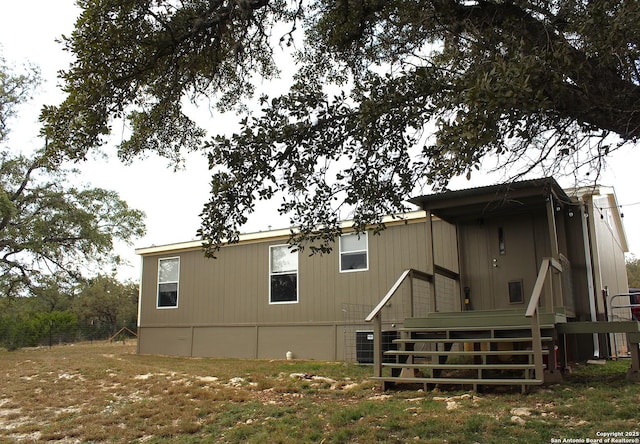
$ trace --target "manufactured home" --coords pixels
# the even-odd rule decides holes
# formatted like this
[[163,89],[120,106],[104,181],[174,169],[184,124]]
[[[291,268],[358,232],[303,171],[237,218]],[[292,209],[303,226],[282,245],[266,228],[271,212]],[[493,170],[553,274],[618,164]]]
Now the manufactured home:
[[[238,243],[222,247],[215,260],[205,258],[199,241],[136,250],[142,257],[142,273],[139,326],[139,353],[179,355],[254,358],[284,358],[289,350],[295,358],[326,360],[356,360],[356,333],[372,330],[363,320],[405,269],[433,269],[432,259],[431,230],[424,211],[406,214],[402,219],[389,219],[385,221],[387,228],[380,236],[369,233],[358,235],[349,233],[347,224],[330,254],[311,256],[307,253],[292,252],[287,243],[291,232],[287,229],[241,235]],[[442,245],[438,256],[453,265],[457,260],[454,236],[450,224],[434,222],[437,237],[451,239]],[[457,289],[447,288],[451,300],[456,300]],[[345,330],[352,330],[353,337],[345,337]],[[389,319],[401,321],[402,317],[393,316]]]
[[631,377],[638,374],[638,323],[631,320],[624,254],[628,249],[614,190],[604,187],[563,190],[554,179],[548,178],[421,196],[410,200],[421,210],[386,219],[382,233],[352,233],[348,221],[331,254],[311,255],[288,248],[289,229],[242,235],[238,243],[222,247],[216,260],[205,258],[199,241],[137,249],[143,260],[139,309],[139,353],[211,357],[286,358],[373,362],[374,376],[389,385],[403,382],[485,384],[535,385],[556,378],[569,361],[612,356],[632,356]]

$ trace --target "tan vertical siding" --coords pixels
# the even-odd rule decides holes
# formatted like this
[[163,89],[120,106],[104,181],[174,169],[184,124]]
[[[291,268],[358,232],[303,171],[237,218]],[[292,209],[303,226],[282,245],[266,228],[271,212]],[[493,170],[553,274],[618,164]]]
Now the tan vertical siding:
[[[610,299],[613,295],[628,293],[628,283],[624,258],[625,249],[622,240],[623,235],[620,231],[611,212],[612,200],[608,196],[594,199],[594,216],[592,221],[596,232],[598,261],[600,266],[600,274],[597,285],[601,288],[595,288],[600,312],[602,313],[605,303],[602,293],[606,288]],[[627,343],[624,334],[611,334],[610,339],[612,346],[612,354],[625,354],[627,350]],[[608,306],[606,309],[610,320],[631,320],[630,308],[625,308],[610,310]],[[629,297],[619,297],[614,299],[614,305],[629,305]]]
[[[285,244],[287,238],[227,246],[221,249],[217,259],[206,259],[199,249],[148,255],[143,258],[141,329],[145,332],[141,353],[159,353],[165,341],[179,333],[183,335],[183,328],[193,327],[194,343],[181,348],[180,341],[170,347],[178,354],[189,352],[199,356],[225,355],[235,350],[237,356],[279,357],[282,353],[280,339],[292,334],[296,337],[294,345],[308,355],[324,359],[333,359],[343,347],[344,339],[336,326],[345,322],[344,304],[371,307],[375,306],[405,269],[429,270],[431,254],[426,249],[428,235],[425,221],[421,221],[389,227],[379,235],[368,234],[368,270],[344,273],[339,273],[339,249],[337,243],[330,254],[309,256],[306,251],[299,253],[298,284],[298,303],[286,304],[269,304],[269,245]],[[160,310],[156,308],[158,258],[180,257],[179,307]],[[409,291],[403,288],[403,294],[406,299]],[[300,341],[311,344],[306,349]],[[254,336],[252,328],[258,328]]]
[[601,268],[602,287],[608,287],[611,295],[623,293],[627,293],[628,289],[626,270],[626,266],[624,262],[624,250],[621,239],[622,234],[618,232],[617,226],[609,221],[610,204],[609,199],[604,197],[599,199],[594,200],[595,213],[594,223],[596,231],[596,236],[598,243],[598,247],[599,261]]
[[457,242],[456,226],[445,221],[441,220],[433,220],[433,244],[435,264],[453,272],[459,273],[458,247]]

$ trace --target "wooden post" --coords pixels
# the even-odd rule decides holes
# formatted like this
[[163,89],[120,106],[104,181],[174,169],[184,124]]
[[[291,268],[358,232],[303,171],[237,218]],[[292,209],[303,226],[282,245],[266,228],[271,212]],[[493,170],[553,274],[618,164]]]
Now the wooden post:
[[640,361],[639,344],[629,344],[630,346],[629,351],[630,349],[631,364],[629,369],[627,373],[627,380],[634,382],[640,382]]
[[433,312],[437,312],[437,289],[435,283],[435,263],[434,240],[434,236],[432,214],[430,210],[426,210],[426,221],[428,225],[427,247],[426,251],[430,253],[429,262],[425,271],[434,278],[430,281],[429,280],[431,303],[432,301],[431,308]]
[[[555,306],[564,306],[562,291],[562,284],[560,274],[554,270],[551,270],[550,291],[545,300],[545,308],[547,312],[552,313],[555,311]],[[559,250],[557,234],[557,229],[555,219],[555,206],[553,200],[553,195],[549,194],[547,205],[547,216],[549,233],[551,250],[551,257],[556,260],[559,260]]]
[[627,373],[627,380],[634,382],[640,382],[640,349],[639,351],[640,343],[640,333],[635,332],[635,333],[626,333],[628,348],[630,352],[631,362],[630,368]]
[[530,318],[532,337],[532,345],[534,357],[535,373],[535,378],[544,381],[544,365],[542,355],[542,346],[540,326],[539,315],[539,301],[542,289],[547,279],[549,270],[552,266],[553,258],[544,258],[541,265],[534,287],[525,316]]
[[409,277],[409,281],[410,289],[409,293],[410,297],[410,308],[409,317],[413,318],[414,316],[414,289],[413,274],[413,270],[411,270],[408,277]]
[[381,313],[378,313],[373,320],[373,330],[374,334],[373,351],[374,377],[382,377],[382,324]]
[[542,352],[542,346],[540,326],[539,319],[539,311],[537,308],[534,315],[531,318],[532,344],[534,354],[535,374],[536,379],[544,380],[544,366]]

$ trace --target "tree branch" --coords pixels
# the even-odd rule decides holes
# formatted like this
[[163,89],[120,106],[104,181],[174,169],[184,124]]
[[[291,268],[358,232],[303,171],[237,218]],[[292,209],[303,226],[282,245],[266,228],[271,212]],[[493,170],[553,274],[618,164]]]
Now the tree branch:
[[[481,40],[487,29],[501,30],[524,37],[525,46],[521,49],[531,54],[540,53],[540,63],[545,64],[550,72],[556,70],[554,77],[559,80],[549,83],[547,79],[539,79],[542,83],[535,86],[544,91],[557,112],[570,116],[579,122],[590,124],[602,129],[607,129],[615,132],[625,139],[637,139],[640,135],[640,86],[621,77],[620,73],[608,63],[603,63],[601,59],[591,58],[566,40],[562,32],[551,25],[543,23],[515,4],[508,2],[480,2],[476,5],[466,6],[451,0],[441,0],[433,2],[443,21],[453,21],[464,26],[464,32],[475,35]],[[550,61],[554,61],[554,66],[550,66]]]

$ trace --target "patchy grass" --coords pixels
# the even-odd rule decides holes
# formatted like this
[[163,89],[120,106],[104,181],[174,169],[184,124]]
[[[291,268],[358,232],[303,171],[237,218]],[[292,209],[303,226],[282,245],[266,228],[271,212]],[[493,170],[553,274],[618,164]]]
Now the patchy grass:
[[528,394],[495,391],[486,393],[402,391],[384,393],[370,380],[371,367],[350,364],[307,361],[200,359],[135,355],[135,343],[95,343],[6,352],[0,350],[0,374],[3,380],[0,395],[0,442],[83,442],[196,443],[200,442],[243,443],[359,442],[482,443],[520,442],[525,443],[596,439],[603,433],[621,433],[634,443],[640,429],[640,385],[625,382],[626,361],[610,362],[603,366],[580,366],[561,384],[537,389]]

